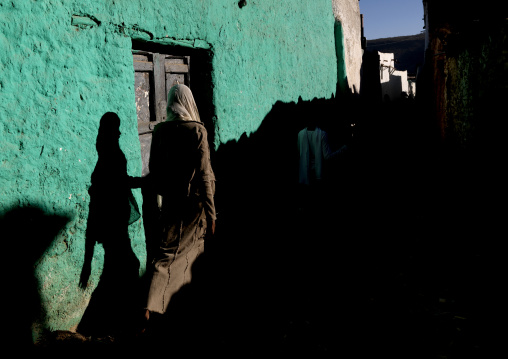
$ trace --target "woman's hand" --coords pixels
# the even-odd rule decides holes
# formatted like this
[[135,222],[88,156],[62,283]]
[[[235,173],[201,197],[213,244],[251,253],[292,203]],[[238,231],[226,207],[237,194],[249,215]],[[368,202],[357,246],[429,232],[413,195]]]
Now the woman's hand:
[[208,220],[207,225],[206,238],[208,238],[212,237],[215,233],[215,220]]

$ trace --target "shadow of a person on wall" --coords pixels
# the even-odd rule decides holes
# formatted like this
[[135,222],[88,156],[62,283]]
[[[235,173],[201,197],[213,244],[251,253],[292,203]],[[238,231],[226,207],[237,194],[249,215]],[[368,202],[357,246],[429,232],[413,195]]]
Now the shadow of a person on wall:
[[86,233],[85,259],[81,274],[80,283],[82,287],[94,284],[89,282],[92,269],[92,262],[95,244],[102,244],[104,251],[104,264],[100,280],[92,296],[89,304],[79,325],[78,330],[82,334],[95,337],[120,336],[133,329],[137,288],[139,284],[139,269],[140,263],[132,249],[127,227],[141,217],[136,202],[128,185],[127,164],[126,158],[119,145],[120,131],[120,120],[117,114],[108,111],[101,119],[96,146],[98,154],[98,160],[91,178],[89,214]]

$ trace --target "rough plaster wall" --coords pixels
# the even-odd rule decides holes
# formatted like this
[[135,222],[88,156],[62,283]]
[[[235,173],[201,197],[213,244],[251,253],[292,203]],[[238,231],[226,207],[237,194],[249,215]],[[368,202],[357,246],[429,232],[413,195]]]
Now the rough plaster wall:
[[[116,112],[122,120],[120,146],[128,161],[128,173],[135,176],[141,173],[140,152],[136,124],[131,38],[173,45],[206,48],[213,52],[213,73],[216,137],[216,146],[239,138],[241,134],[254,132],[277,101],[287,102],[331,97],[336,87],[336,62],[333,31],[334,21],[330,0],[306,1],[252,0],[240,10],[237,0],[194,1],[75,1],[71,0],[13,1],[0,0],[0,144],[0,217],[16,207],[38,207],[46,214],[70,219],[34,265],[44,314],[35,324],[35,336],[43,329],[68,329],[76,326],[100,277],[104,254],[100,245],[96,245],[89,286],[83,291],[78,284],[84,256],[86,222],[88,215],[90,178],[97,160],[96,141],[100,119],[106,111]],[[142,224],[139,220],[129,228],[132,246],[141,263],[140,273],[144,271],[145,253]],[[135,195],[141,205],[140,193],[136,189]]]
[[343,30],[347,77],[351,92],[360,92],[362,57],[363,54],[361,46],[361,29],[360,4],[358,0],[332,0],[333,14],[334,12],[335,19],[341,23]]
[[490,36],[484,38],[473,47],[461,49],[454,57],[449,57],[446,62],[445,72],[446,76],[445,90],[446,106],[446,121],[445,133],[448,142],[461,149],[472,148],[479,146],[479,128],[488,127],[483,123],[491,120],[486,114],[485,103],[496,102],[492,100],[485,100],[491,96],[495,98],[503,92],[492,90],[500,87],[503,82],[503,55],[503,47],[506,43],[506,33],[499,31]]
[[[96,5],[79,5],[80,13],[91,14],[103,23],[120,24],[130,36],[138,36],[142,39],[170,44],[183,43],[190,46],[209,47],[213,52],[213,62],[214,102],[217,114],[217,134],[215,146],[236,139],[244,132],[250,133],[256,130],[276,100],[287,102],[296,101],[300,95],[304,101],[316,97],[329,98],[334,91],[336,80],[336,71],[333,67],[333,17],[329,0],[321,0],[310,2],[302,0],[267,1],[255,0],[249,1],[245,7],[240,8],[236,0],[222,0],[211,3],[200,0],[184,2],[175,1],[152,3],[134,1],[127,3],[118,1],[116,5],[107,7]],[[241,105],[253,103],[253,107]],[[236,107],[230,105],[235,102]]]
[[[209,34],[208,41],[214,44],[214,72],[213,80],[215,87],[214,96],[217,115],[217,144],[237,139],[244,132],[250,133],[255,131],[277,100],[285,102],[297,101],[300,95],[304,101],[315,97],[328,99],[335,90],[336,80],[336,69],[333,32],[333,15],[328,1],[249,1],[247,6],[241,9],[229,6],[232,12],[232,20],[224,24],[214,26],[215,30]],[[224,16],[218,13],[211,18],[219,19]]]
[[507,26],[502,6],[496,6],[494,11],[486,9],[487,13],[478,9],[462,8],[463,13],[456,14],[457,7],[452,1],[444,4],[424,1],[424,7],[426,23],[426,36],[428,44],[421,82],[425,91],[419,90],[420,96],[427,96],[426,101],[429,105],[430,115],[434,120],[443,144],[451,150],[472,152],[498,145],[493,139],[503,133],[493,122],[504,109],[497,110],[504,102],[506,91],[503,87],[507,82],[506,71]]
[[449,59],[447,63],[446,73],[448,74],[446,86],[447,86],[447,116],[448,120],[447,136],[462,147],[465,147],[472,137],[474,120],[473,113],[475,95],[474,90],[474,86],[471,80],[474,75],[474,66],[476,61],[472,60],[471,54],[465,51],[456,58]]
[[[36,334],[42,326],[54,329],[70,328],[76,325],[99,278],[103,252],[96,246],[92,278],[86,291],[78,287],[78,280],[83,263],[84,235],[88,213],[90,177],[97,161],[96,140],[100,118],[107,111],[117,112],[122,121],[120,145],[128,161],[128,172],[134,175],[140,172],[139,143],[133,140],[137,138],[135,109],[129,104],[134,100],[133,84],[125,69],[132,67],[129,38],[112,33],[110,28],[96,26],[83,30],[71,25],[72,8],[61,2],[1,1],[0,6],[0,39],[2,50],[0,54],[0,98],[0,133],[1,143],[0,178],[1,184],[0,215],[20,207],[37,207],[46,214],[69,218],[69,222],[61,230],[34,266],[44,318],[34,324]],[[144,255],[142,226],[139,222],[130,227],[133,249],[144,264]],[[10,237],[5,240],[15,241],[17,237]]]

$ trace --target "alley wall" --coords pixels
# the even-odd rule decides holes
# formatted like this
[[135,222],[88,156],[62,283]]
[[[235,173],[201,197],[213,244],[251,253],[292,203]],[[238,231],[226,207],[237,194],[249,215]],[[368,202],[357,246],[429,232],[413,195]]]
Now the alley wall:
[[[11,293],[26,285],[22,292],[37,297],[22,324],[29,323],[35,341],[45,330],[63,330],[76,329],[104,273],[105,254],[104,245],[95,243],[88,282],[80,283],[84,264],[87,224],[89,214],[91,177],[98,159],[96,146],[101,117],[108,112],[116,113],[121,120],[119,145],[125,158],[127,175],[141,175],[140,146],[137,133],[132,45],[133,40],[170,48],[202,50],[208,52],[211,58],[214,116],[204,120],[213,125],[215,149],[256,132],[276,102],[285,103],[332,97],[336,92],[337,66],[332,5],[329,0],[300,1],[288,0],[248,1],[245,7],[235,0],[203,1],[75,1],[71,0],[7,1],[0,0],[0,188],[0,216],[4,230],[2,237],[8,244],[6,256],[37,246],[28,256],[21,277],[10,277]],[[146,254],[143,221],[139,219],[128,227],[130,247],[137,260],[131,263],[141,277],[146,269]],[[140,190],[133,190],[134,197],[141,207]],[[23,229],[37,225],[39,231]],[[115,198],[111,198],[112,212],[115,207]]]
[[360,5],[359,1],[353,0],[333,0],[332,3],[334,15],[337,22],[336,26],[340,26],[341,39],[336,39],[337,43],[337,47],[341,48],[337,58],[344,57],[344,61],[337,64],[343,67],[338,69],[339,75],[339,85],[342,91],[346,92],[360,94],[361,73],[362,59],[363,52],[361,43],[362,29],[360,9]]

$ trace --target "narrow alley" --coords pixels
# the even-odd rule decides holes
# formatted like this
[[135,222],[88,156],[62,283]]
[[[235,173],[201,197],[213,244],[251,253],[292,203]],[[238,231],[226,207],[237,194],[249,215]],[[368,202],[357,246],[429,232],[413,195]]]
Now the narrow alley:
[[[251,189],[246,200],[252,204],[248,213],[238,213],[233,206],[234,198],[221,198],[217,234],[207,245],[205,254],[193,268],[193,282],[182,290],[174,300],[173,310],[159,319],[155,328],[143,337],[111,338],[85,338],[79,346],[92,351],[165,351],[169,336],[175,344],[172,353],[234,356],[291,354],[334,356],[353,353],[360,358],[387,356],[393,358],[482,357],[487,334],[486,296],[490,268],[483,244],[473,241],[490,233],[484,227],[489,215],[481,202],[461,203],[448,191],[440,193],[441,182],[452,182],[470,167],[447,168],[431,149],[433,145],[417,135],[421,129],[417,119],[413,122],[415,127],[401,126],[407,113],[419,114],[417,102],[408,100],[372,108],[352,124],[350,120],[337,127],[337,120],[320,124],[329,131],[334,147],[347,140],[349,148],[347,155],[330,164],[327,191],[313,211],[300,211],[295,181],[275,179],[285,168],[276,170],[276,163],[265,163],[275,176],[267,178],[254,178],[248,183],[225,183],[240,191],[243,185]],[[286,105],[274,110],[273,120],[280,125],[284,124],[281,113],[289,117],[326,107],[323,102]],[[229,153],[244,159],[254,160],[247,148],[268,139],[276,128],[275,123],[266,131],[261,130]],[[383,128],[379,128],[366,117],[373,112],[386,114]],[[64,350],[61,341],[55,340],[57,344],[45,343],[41,351]],[[295,162],[288,150],[283,156],[290,168]],[[254,226],[246,228],[246,218],[257,218]],[[243,170],[241,162],[235,162],[239,173]]]
[[[508,97],[508,2],[490,2],[483,7],[457,0],[412,0],[415,9],[422,14],[419,33],[370,44],[366,34],[370,19],[362,12],[369,0],[216,0],[212,1],[0,0],[0,231],[4,244],[4,298],[16,304],[5,315],[8,348],[38,355],[150,355],[246,357],[287,356],[412,359],[486,359],[497,333],[502,244],[505,144],[505,104]],[[342,153],[324,162],[321,187],[305,193],[299,182],[300,157],[312,164],[311,151],[321,146],[307,140],[308,157],[299,155],[299,135],[311,119],[319,129],[319,140]],[[154,260],[161,247],[161,232],[165,235],[158,274],[156,311],[147,302]],[[192,244],[180,247],[188,206],[195,212],[186,236]],[[400,9],[377,1],[391,20]],[[189,132],[156,132],[174,125]],[[158,206],[162,195],[170,205]]]

